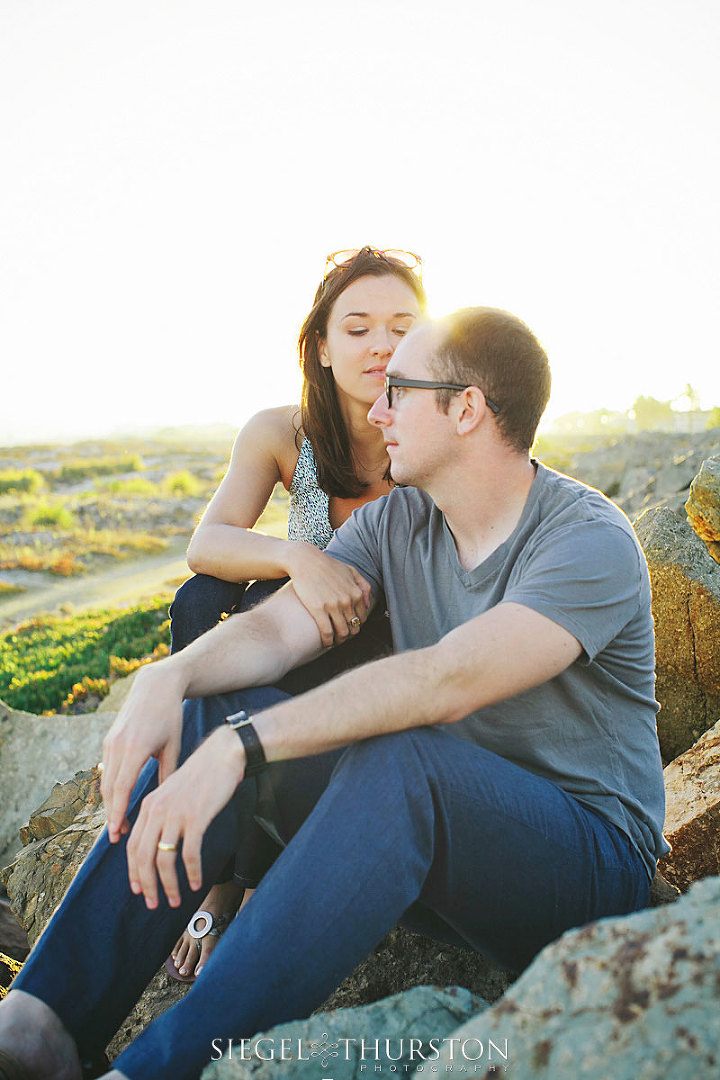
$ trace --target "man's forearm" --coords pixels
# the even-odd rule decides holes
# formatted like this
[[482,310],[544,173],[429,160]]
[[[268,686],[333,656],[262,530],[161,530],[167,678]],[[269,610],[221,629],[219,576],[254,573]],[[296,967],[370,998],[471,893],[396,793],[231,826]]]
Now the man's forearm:
[[512,696],[552,678],[579,657],[580,645],[570,633],[540,614],[516,604],[503,604],[455,629],[435,645],[378,660],[340,676],[325,685],[263,712],[254,723],[268,761],[305,756],[335,749],[361,739],[431,724],[454,722],[479,709]]
[[291,591],[287,595],[272,597],[268,605],[262,604],[249,612],[231,616],[163,663],[179,678],[183,697],[201,697],[248,687],[275,683],[293,667],[317,656],[322,650],[316,625]]
[[425,691],[439,682],[433,669],[435,653],[433,649],[424,649],[376,660],[338,676],[330,682],[279,705],[265,710],[255,718],[254,723],[268,762],[311,755],[335,749],[365,738],[452,719],[443,700]]

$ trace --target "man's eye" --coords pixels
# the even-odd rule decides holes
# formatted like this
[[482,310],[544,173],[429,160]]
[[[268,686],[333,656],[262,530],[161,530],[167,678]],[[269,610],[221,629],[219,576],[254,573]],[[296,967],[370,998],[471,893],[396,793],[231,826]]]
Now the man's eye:
[[400,386],[393,386],[392,391],[393,396],[393,400],[399,400],[403,396],[404,390],[407,388]]

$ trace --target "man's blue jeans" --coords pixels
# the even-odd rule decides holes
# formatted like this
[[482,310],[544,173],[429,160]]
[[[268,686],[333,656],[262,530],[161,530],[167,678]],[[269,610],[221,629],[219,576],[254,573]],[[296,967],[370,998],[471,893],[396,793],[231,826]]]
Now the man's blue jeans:
[[[455,735],[450,727],[416,729],[366,740],[341,752],[276,764],[265,774],[272,787],[275,828],[285,843],[252,897],[221,938],[199,979],[185,998],[147,1028],[113,1065],[133,1080],[195,1080],[213,1053],[212,1040],[247,1037],[286,1020],[309,1015],[398,921],[444,940],[462,942],[519,970],[544,946],[567,929],[602,916],[629,912],[647,904],[650,883],[642,859],[623,833],[552,784]],[[128,888],[124,842],[110,846],[103,832],[13,986],[41,998],[53,1008],[76,1039],[82,1057],[94,1057],[109,1040],[164,959],[196,907],[199,896],[188,889],[179,863],[185,902],[176,910],[162,903],[153,913]],[[207,830],[203,850],[205,881],[211,881],[242,842],[243,831],[256,809],[257,782],[251,777]],[[232,710],[265,707],[283,695],[267,688],[186,703],[184,756]],[[146,767],[133,795],[132,821],[142,796],[156,784],[153,762]]]

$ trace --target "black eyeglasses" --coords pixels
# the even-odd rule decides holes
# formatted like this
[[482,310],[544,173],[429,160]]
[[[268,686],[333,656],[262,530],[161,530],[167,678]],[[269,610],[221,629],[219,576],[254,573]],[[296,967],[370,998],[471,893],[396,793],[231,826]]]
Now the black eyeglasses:
[[[460,392],[470,387],[466,385],[452,384],[445,382],[409,379],[386,375],[385,380],[385,391],[387,398],[388,408],[392,408],[392,388],[399,387],[430,389],[447,389]],[[500,406],[497,405],[485,394],[485,403],[496,416],[500,411]]]
[[400,265],[409,270],[413,271],[418,278],[422,281],[422,258],[414,253],[398,249],[377,250],[369,247],[361,249],[346,249],[327,255],[323,280],[323,285],[331,270],[335,268],[346,268],[362,251],[374,256],[378,260]]

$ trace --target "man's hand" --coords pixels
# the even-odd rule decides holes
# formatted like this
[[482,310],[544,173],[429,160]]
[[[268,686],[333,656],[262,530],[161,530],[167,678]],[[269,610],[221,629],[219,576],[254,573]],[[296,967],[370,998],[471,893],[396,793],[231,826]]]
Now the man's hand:
[[101,790],[107,813],[109,840],[114,843],[130,830],[126,815],[130,796],[141,769],[150,757],[157,757],[159,764],[159,783],[163,782],[175,770],[181,746],[183,686],[172,665],[165,660],[138,671],[130,693],[103,743],[103,767]]
[[[229,801],[244,774],[245,760],[243,745],[233,730],[226,725],[213,732],[192,754],[185,763],[158,788],[145,797],[127,845],[128,871],[131,890],[136,894],[143,894],[148,908],[155,909],[158,903],[158,875],[171,907],[178,907],[181,901],[176,871],[177,850],[182,846],[182,858],[190,887],[196,891],[202,886],[201,847],[204,833],[210,823]],[[158,850],[160,842],[173,848],[169,850]]]

